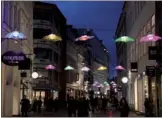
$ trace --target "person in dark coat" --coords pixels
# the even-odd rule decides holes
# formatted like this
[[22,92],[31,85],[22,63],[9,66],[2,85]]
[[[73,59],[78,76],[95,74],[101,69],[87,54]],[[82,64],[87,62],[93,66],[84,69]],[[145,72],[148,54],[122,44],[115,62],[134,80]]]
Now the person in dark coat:
[[29,98],[28,100],[24,94],[22,101],[21,99],[21,104],[20,102],[21,106],[22,117],[27,117],[28,116],[28,112],[30,107],[30,103]]
[[86,98],[84,97],[80,99],[78,103],[78,117],[88,117],[89,116],[89,112],[90,108],[88,100],[84,99]]
[[38,99],[34,98],[32,106],[32,111],[35,112],[37,111],[37,100]]
[[42,101],[40,96],[39,99],[37,102],[37,106],[38,110],[37,109],[38,113],[41,113]]
[[123,97],[120,101],[120,117],[128,117],[129,113],[129,108],[126,98]]
[[148,117],[155,117],[154,111],[154,107],[153,100],[152,98],[149,99],[148,108],[148,113],[149,111]]
[[148,117],[149,115],[149,99],[147,98],[145,98],[144,106],[145,108],[145,116]]

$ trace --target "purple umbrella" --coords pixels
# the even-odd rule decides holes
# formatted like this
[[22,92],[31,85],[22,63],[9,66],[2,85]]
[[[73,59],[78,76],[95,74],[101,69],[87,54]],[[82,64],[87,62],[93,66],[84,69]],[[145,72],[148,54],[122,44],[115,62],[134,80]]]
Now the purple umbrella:
[[146,36],[145,36],[140,39],[140,42],[155,42],[162,39],[162,37],[151,34],[150,34]]
[[118,70],[125,70],[124,67],[123,67],[119,65],[120,66],[116,66],[115,69]]
[[48,65],[44,68],[47,70],[54,70],[56,68],[52,65]]

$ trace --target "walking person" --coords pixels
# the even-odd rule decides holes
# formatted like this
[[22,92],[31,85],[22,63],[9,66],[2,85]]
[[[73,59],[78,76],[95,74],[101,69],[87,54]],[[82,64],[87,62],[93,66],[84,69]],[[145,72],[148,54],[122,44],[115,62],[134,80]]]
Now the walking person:
[[129,113],[129,107],[127,101],[125,97],[123,97],[120,101],[120,117],[128,117]]
[[33,100],[32,107],[32,111],[35,112],[37,111],[37,99],[35,97]]
[[24,94],[23,98],[20,103],[21,105],[22,118],[23,117],[28,117],[29,107],[30,109],[30,103],[29,98],[28,100]]
[[145,108],[145,116],[148,117],[149,115],[149,99],[147,98],[145,98],[144,106]]
[[149,100],[148,109],[148,113],[149,111],[148,117],[155,117],[154,111],[154,107],[153,100],[151,97]]
[[37,108],[38,110],[37,109],[38,113],[41,113],[42,101],[40,96],[39,99],[37,102]]

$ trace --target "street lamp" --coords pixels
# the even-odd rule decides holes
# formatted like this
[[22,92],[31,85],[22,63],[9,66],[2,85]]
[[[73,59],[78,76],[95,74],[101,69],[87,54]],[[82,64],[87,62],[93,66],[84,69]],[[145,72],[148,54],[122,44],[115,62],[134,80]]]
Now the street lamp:
[[33,72],[32,74],[32,78],[35,79],[39,77],[39,76],[37,72]]
[[127,77],[123,77],[122,80],[122,81],[124,84],[128,82],[128,78]]

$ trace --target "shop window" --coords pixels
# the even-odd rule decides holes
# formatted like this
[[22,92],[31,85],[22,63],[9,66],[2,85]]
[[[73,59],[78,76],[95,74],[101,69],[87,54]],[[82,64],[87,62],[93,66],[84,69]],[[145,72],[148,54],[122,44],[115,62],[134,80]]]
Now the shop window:
[[34,50],[35,58],[42,59],[49,59],[51,62],[52,58],[52,50],[51,49],[41,48],[34,48]]

